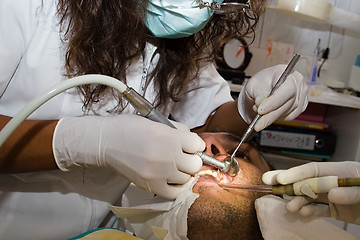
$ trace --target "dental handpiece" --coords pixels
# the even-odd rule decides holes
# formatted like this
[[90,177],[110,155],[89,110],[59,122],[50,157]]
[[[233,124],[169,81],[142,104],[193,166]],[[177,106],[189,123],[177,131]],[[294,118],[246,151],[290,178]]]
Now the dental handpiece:
[[[174,128],[177,128],[143,97],[134,90],[118,80],[112,77],[98,74],[90,74],[86,75],[71,78],[56,85],[47,90],[42,94],[35,98],[23,107],[3,128],[0,133],[0,147],[1,147],[18,126],[37,109],[52,98],[66,90],[76,86],[92,84],[100,84],[111,87],[121,93],[141,115],[146,117],[154,121],[162,123]],[[197,153],[202,159],[204,163],[218,168],[224,172],[228,171],[228,165],[204,153]]]
[[[127,89],[122,93],[124,96],[130,103],[139,113],[140,115],[145,117],[151,120],[165,124],[173,128],[176,128],[168,119],[149,102],[143,97],[133,89],[127,86]],[[202,159],[203,163],[214,167],[225,173],[229,174],[231,176],[235,176],[239,170],[238,161],[233,161],[225,160],[224,162],[212,157],[204,152],[197,152],[196,154]]]
[[207,154],[203,152],[197,152],[197,155],[202,159],[205,164],[215,167],[221,171],[224,172],[233,177],[237,174],[239,170],[239,166],[237,161],[232,161],[228,159],[226,159],[223,161],[217,160],[219,159],[214,158]]
[[[268,96],[268,97],[272,95],[276,89],[278,89],[281,84],[285,81],[287,77],[291,72],[295,66],[300,57],[300,55],[299,54],[295,54],[280,77],[270,92]],[[239,148],[248,138],[253,131],[255,125],[261,116],[260,114],[257,114],[253,120],[251,122],[248,127],[246,131],[243,135],[237,147],[231,156],[231,161],[236,161],[234,157]]]
[[167,125],[173,128],[176,128],[169,120],[148,101],[146,99],[133,89],[129,87],[127,87],[125,91],[122,94],[139,113],[140,115],[145,117],[156,122],[162,123]]
[[305,179],[291,184],[283,185],[273,185],[275,186],[267,185],[258,185],[238,184],[234,184],[218,183],[220,187],[227,188],[246,189],[246,190],[262,192],[271,193],[275,195],[283,195],[285,194],[291,196],[307,196],[313,198],[313,199],[317,198],[317,194],[328,193],[332,188],[341,187],[349,187],[360,186],[360,178],[339,178],[336,176],[325,176],[323,177],[318,177]]

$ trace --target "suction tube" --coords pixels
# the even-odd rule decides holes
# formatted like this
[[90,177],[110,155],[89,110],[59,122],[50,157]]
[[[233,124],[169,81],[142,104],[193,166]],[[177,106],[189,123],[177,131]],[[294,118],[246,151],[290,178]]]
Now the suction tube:
[[338,178],[338,176],[322,176],[324,177],[307,178],[291,184],[283,185],[273,185],[275,186],[267,185],[260,185],[238,184],[234,184],[218,183],[218,185],[224,188],[230,188],[243,189],[253,191],[264,192],[271,193],[275,195],[283,195],[285,194],[291,196],[307,196],[316,199],[318,194],[328,193],[332,188],[343,187],[349,187],[360,186],[360,178]]
[[123,93],[128,89],[127,85],[112,77],[107,76],[98,74],[90,74],[72,78],[62,82],[59,84],[48,90],[43,94],[29,102],[25,107],[14,116],[0,132],[0,148],[6,140],[25,119],[38,108],[46,102],[60,93],[74,87],[82,85],[93,84],[100,84],[112,87],[117,90],[121,93]]

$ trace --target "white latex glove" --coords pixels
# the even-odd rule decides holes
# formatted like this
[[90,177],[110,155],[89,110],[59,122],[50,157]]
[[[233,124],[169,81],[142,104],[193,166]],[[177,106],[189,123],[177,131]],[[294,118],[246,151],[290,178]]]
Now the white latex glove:
[[172,128],[164,124],[158,123],[136,115],[121,114],[117,116],[108,117],[90,116],[68,118],[64,118],[59,121],[54,132],[53,143],[53,151],[58,166],[63,172],[75,167],[107,167],[113,169],[134,183],[139,187],[169,199],[173,199],[192,182],[191,174],[198,172],[202,165],[202,159],[193,153],[205,150],[205,142],[196,134],[190,132],[189,128],[182,124],[173,122],[177,129]]
[[[340,187],[338,188],[332,188],[328,194],[319,195],[318,199],[312,199],[308,197],[297,196],[287,203],[287,210],[290,212],[295,212],[299,211],[302,216],[316,216],[331,217],[354,224],[360,224],[360,187]],[[264,183],[269,185],[280,184],[290,184],[306,178],[325,176],[337,176],[341,178],[350,177],[360,177],[360,162],[355,162],[349,161],[347,162],[314,162],[291,168],[287,170],[278,170],[266,172],[262,178]]]
[[304,78],[299,72],[295,71],[289,75],[283,84],[269,97],[268,96],[271,90],[278,80],[286,68],[286,65],[279,65],[262,70],[251,77],[241,91],[238,98],[238,110],[243,119],[249,124],[258,113],[263,116],[258,121],[254,127],[255,131],[260,131],[271,124],[276,120],[293,120],[306,109],[308,102],[308,87]]

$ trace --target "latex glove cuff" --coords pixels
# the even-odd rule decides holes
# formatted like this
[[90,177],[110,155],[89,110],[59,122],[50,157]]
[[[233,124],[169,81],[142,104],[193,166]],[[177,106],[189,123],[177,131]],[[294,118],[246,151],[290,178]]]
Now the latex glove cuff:
[[254,101],[247,93],[244,86],[241,91],[238,97],[237,105],[238,111],[240,115],[247,124],[250,124],[252,120],[253,120],[257,113],[257,108],[255,104],[254,105]]

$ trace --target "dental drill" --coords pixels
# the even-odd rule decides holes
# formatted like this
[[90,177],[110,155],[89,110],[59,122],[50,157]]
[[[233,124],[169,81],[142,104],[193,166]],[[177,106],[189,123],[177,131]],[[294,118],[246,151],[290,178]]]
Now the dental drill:
[[275,195],[283,195],[285,194],[291,196],[307,196],[316,199],[318,194],[328,193],[332,188],[341,187],[347,187],[360,186],[360,178],[339,178],[336,176],[325,176],[323,177],[319,177],[304,179],[300,181],[291,184],[283,185],[273,185],[275,186],[267,185],[257,185],[239,184],[235,184],[217,183],[223,188],[228,188],[243,189],[260,192],[271,193]]
[[221,171],[233,177],[239,172],[239,165],[237,161],[230,161],[232,160],[227,158],[223,161],[217,160],[218,159],[214,158],[203,152],[197,152],[197,156],[198,154],[205,164],[215,167]]
[[[7,123],[0,133],[0,148],[6,140],[19,125],[39,107],[52,98],[64,91],[77,86],[91,84],[99,84],[109,86],[115,89],[121,93],[141,115],[151,120],[165,124],[175,129],[175,126],[143,97],[134,90],[118,80],[109,76],[97,74],[90,74],[72,78],[62,82],[47,91],[31,101]],[[238,163],[222,162],[202,152],[198,152],[197,155],[202,159],[204,163],[218,168],[221,172],[229,172],[233,177],[238,171]]]
[[[143,97],[134,90],[128,87],[127,90],[122,93],[132,105],[141,115],[146,117],[154,121],[162,123],[167,125],[173,128],[176,128],[172,123],[155,108]],[[225,161],[221,161],[203,152],[197,152],[196,154],[202,159],[203,163],[214,167],[225,173],[229,174],[231,176],[235,176],[239,170],[239,166],[237,161],[231,161],[227,158]]]

